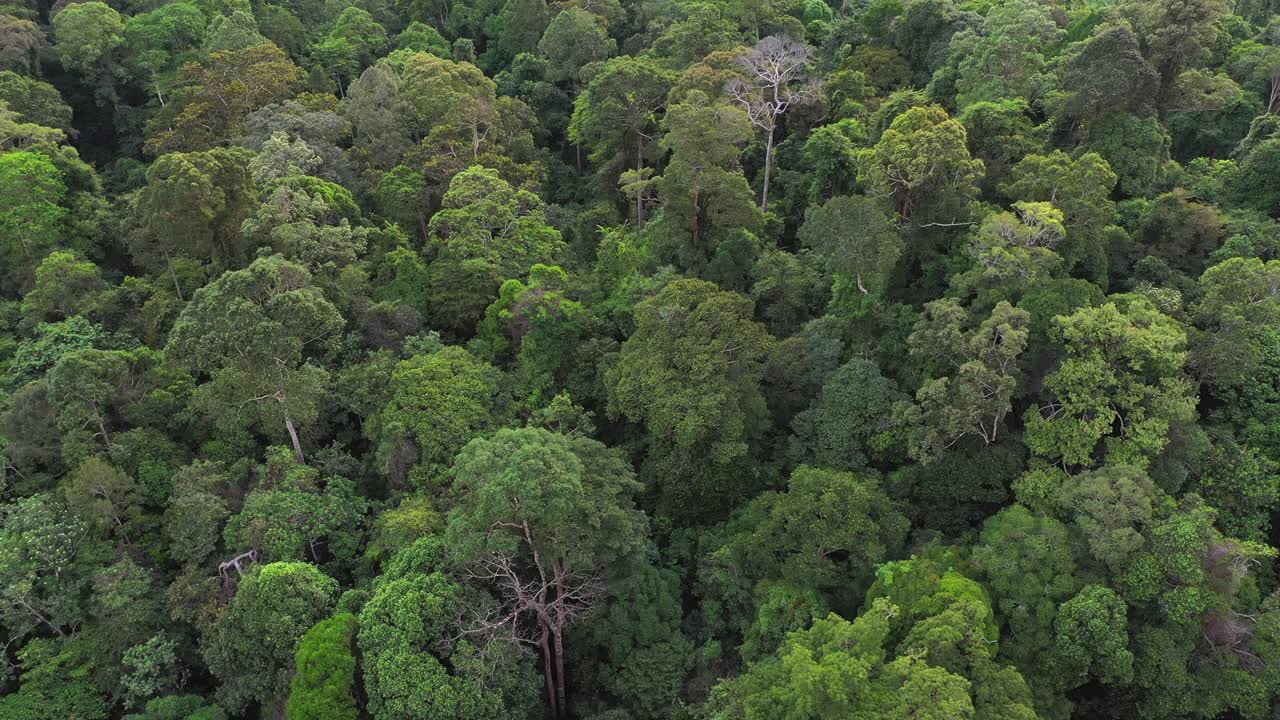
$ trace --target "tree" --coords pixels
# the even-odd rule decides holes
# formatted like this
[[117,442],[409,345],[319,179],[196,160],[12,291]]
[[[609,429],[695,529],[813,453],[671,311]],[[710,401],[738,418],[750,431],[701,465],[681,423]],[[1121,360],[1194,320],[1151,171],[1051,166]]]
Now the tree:
[[168,555],[174,561],[189,564],[201,564],[217,551],[224,521],[231,514],[226,497],[230,484],[222,466],[204,461],[199,461],[178,470],[173,480],[173,489],[163,516],[163,530],[170,541]]
[[94,669],[92,640],[84,636],[73,637],[39,638],[25,645],[17,654],[22,669],[21,684],[16,691],[0,698],[0,713],[8,716],[28,718],[32,720],[56,720],[73,717],[88,720],[107,720],[110,716],[110,703],[92,681],[91,673]]
[[1062,107],[1065,114],[1073,120],[1093,120],[1109,112],[1125,111],[1144,117],[1154,112],[1160,76],[1143,55],[1139,39],[1131,26],[1127,24],[1099,24],[1088,39],[1065,55],[1060,62],[1059,85],[1066,93]]
[[824,606],[849,614],[857,608],[872,579],[874,567],[894,555],[906,536],[907,524],[872,472],[851,473],[800,465],[791,475],[785,492],[774,491],[763,493],[738,511],[723,525],[706,532],[701,543],[698,579],[700,594],[711,600],[703,612],[716,630],[736,632],[750,639],[772,585],[779,584],[816,593]]
[[202,642],[202,653],[210,671],[223,682],[218,689],[219,702],[237,713],[252,701],[267,710],[275,713],[286,702],[300,642],[307,630],[331,613],[338,584],[310,564],[284,562],[255,567],[241,582],[236,594],[218,617],[210,635]]
[[518,364],[519,382],[527,392],[527,406],[539,408],[565,386],[574,367],[579,344],[589,332],[594,323],[584,305],[566,296],[570,276],[557,266],[533,265],[526,282],[516,279],[503,283],[497,300],[488,308],[477,339],[487,344],[489,353],[498,358],[514,357]]
[[75,135],[71,122],[72,110],[65,102],[55,87],[47,83],[7,70],[0,70],[0,100],[8,103],[10,110],[19,114],[17,120],[21,123],[29,123],[49,128],[55,128],[69,134]]
[[1280,278],[1280,262],[1273,260],[1265,262],[1258,258],[1232,258],[1205,270],[1198,283],[1204,296],[1193,309],[1202,331],[1191,334],[1191,363],[1203,377],[1218,386],[1242,384],[1255,375],[1263,358],[1262,330],[1280,318],[1280,298],[1277,294],[1277,282]]
[[1227,179],[1228,193],[1232,200],[1243,206],[1260,211],[1272,216],[1280,216],[1280,194],[1264,180],[1272,175],[1280,164],[1280,137],[1273,136],[1259,142],[1242,155],[1235,174]]
[[87,611],[86,595],[93,567],[101,548],[91,540],[88,525],[69,512],[60,501],[49,495],[34,495],[4,506],[0,535],[0,618],[11,637],[21,638],[37,632],[63,637],[84,622]]
[[753,260],[733,257],[731,253],[742,233],[757,230],[761,221],[738,163],[741,146],[750,138],[750,125],[743,111],[722,103],[713,103],[699,91],[689,91],[682,102],[668,108],[661,125],[665,133],[659,143],[659,148],[672,154],[663,175],[653,179],[663,203],[661,231],[653,229],[659,257],[675,259],[678,266],[714,280],[728,280],[729,272],[715,272],[729,267],[745,275],[743,265]]
[[913,358],[927,358],[939,367],[939,376],[927,380],[917,392],[915,404],[904,401],[895,404],[893,421],[908,431],[908,449],[914,457],[926,463],[934,461],[964,438],[977,437],[989,446],[997,441],[1004,418],[1011,408],[1011,400],[1018,387],[1019,374],[1017,360],[1026,347],[1030,315],[1024,310],[1014,308],[1004,301],[997,304],[988,318],[975,328],[967,329],[968,315],[953,299],[943,299],[926,304],[926,319],[918,323],[908,342]]
[[0,16],[0,69],[29,74],[38,64],[38,53],[47,46],[46,36],[36,24],[30,20],[7,14]]
[[340,613],[315,625],[304,634],[299,642],[295,662],[297,671],[292,680],[287,709],[288,717],[300,720],[356,720],[358,713],[354,692],[356,665],[353,648],[358,625],[356,617],[349,613]]
[[[669,444],[679,451],[697,450],[701,457],[720,467],[728,466],[748,456],[748,440],[759,433],[767,416],[761,388],[767,355],[775,342],[762,325],[753,320],[751,302],[739,294],[722,291],[706,281],[683,279],[670,282],[654,296],[634,306],[636,329],[623,345],[618,363],[606,372],[609,415],[644,423],[653,444]],[[742,488],[681,487],[672,476],[665,478],[669,492],[679,492],[689,499],[678,502],[690,511],[688,503],[725,492],[740,495]]]
[[1143,29],[1149,58],[1161,77],[1161,99],[1166,102],[1178,77],[1185,68],[1196,65],[1208,58],[1216,35],[1217,21],[1227,14],[1227,5],[1219,0],[1164,0],[1143,8],[1138,20]]
[[[568,131],[570,141],[590,145],[592,159],[601,162],[610,161],[620,169],[626,157],[634,151],[635,168],[638,173],[645,167],[645,152],[658,121],[658,114],[665,107],[667,95],[676,78],[674,73],[663,69],[650,59],[623,56],[607,60],[577,98]],[[643,226],[645,219],[644,195],[636,195],[636,223]]]
[[100,295],[106,288],[98,266],[69,252],[55,251],[46,256],[36,269],[34,286],[24,297],[22,303],[23,314],[29,321],[42,322],[61,320],[82,313],[92,313]]
[[428,229],[430,246],[437,256],[429,268],[432,310],[441,325],[461,334],[469,333],[492,301],[504,280],[525,275],[535,263],[554,264],[564,247],[559,231],[547,224],[543,204],[534,193],[514,188],[500,177],[497,171],[476,166],[454,176],[443,199],[441,210],[432,217]]
[[819,254],[826,262],[828,272],[840,278],[852,277],[859,291],[864,294],[882,294],[887,287],[888,279],[903,248],[904,244],[880,204],[873,199],[859,196],[843,196],[830,199],[820,206],[811,207],[806,213],[805,221],[798,233],[800,240]]
[[490,46],[480,64],[487,68],[496,68],[508,66],[511,61],[522,53],[534,53],[551,19],[546,0],[505,0],[499,13],[485,23],[486,34],[491,38]]
[[90,457],[81,462],[73,472],[63,489],[69,509],[88,525],[104,536],[115,536],[128,545],[131,534],[142,517],[142,490],[134,480],[118,469],[95,457]]
[[276,44],[266,42],[247,48],[212,52],[200,63],[186,63],[179,72],[179,85],[172,100],[155,119],[150,127],[151,135],[145,146],[149,153],[158,155],[166,152],[203,150],[220,144],[243,132],[246,118],[253,111],[286,98],[291,87],[299,80],[301,72]]
[[1193,420],[1195,404],[1193,389],[1181,371],[1186,358],[1186,333],[1177,321],[1159,312],[1145,297],[1120,294],[1101,307],[1080,309],[1071,315],[1055,318],[1051,336],[1066,346],[1067,354],[1058,368],[1046,378],[1045,386],[1053,401],[1029,409],[1025,416],[1026,442],[1035,454],[1071,466],[1097,465],[1104,444],[1106,461],[1144,466],[1166,446],[1170,425]]
[[1142,118],[1128,113],[1112,112],[1086,125],[1085,148],[1102,156],[1118,176],[1120,191],[1131,196],[1150,196],[1161,181],[1161,175],[1169,158],[1170,139],[1158,120],[1153,117]]
[[772,168],[775,131],[784,114],[793,106],[814,102],[819,94],[819,84],[806,78],[811,52],[808,46],[781,35],[774,35],[764,39],[738,57],[738,62],[745,72],[746,79],[738,78],[730,81],[726,89],[746,110],[752,123],[766,133],[765,161],[761,198],[761,212],[768,212],[768,193]]
[[1025,156],[1010,170],[1008,181],[999,187],[1002,193],[1014,200],[1049,203],[1062,211],[1065,237],[1058,250],[1070,271],[1078,267],[1088,271],[1087,276],[1105,280],[1107,267],[1105,240],[1105,231],[1116,221],[1116,206],[1111,196],[1117,181],[1117,175],[1100,155],[1090,152],[1073,159],[1060,150],[1047,155],[1034,154]]
[[851,623],[833,612],[804,631],[790,634],[777,655],[750,666],[743,674],[714,688],[710,703],[719,717],[761,719],[795,717],[830,719],[858,715],[873,718],[915,717],[920,718],[974,718],[974,702],[968,680],[932,665],[919,656],[905,654],[889,660],[886,646],[889,636],[889,620],[898,609],[882,598]]
[[27,291],[34,279],[34,271],[46,255],[60,244],[63,234],[63,223],[68,211],[62,204],[67,196],[67,187],[61,172],[44,153],[18,151],[0,154],[0,238],[0,255],[4,262],[3,284],[6,295],[13,296]]
[[1189,199],[1185,191],[1180,188],[1156,197],[1148,208],[1134,239],[1149,255],[1161,258],[1172,268],[1193,275],[1202,271],[1208,255],[1220,246],[1226,232],[1222,216],[1214,206]]
[[368,502],[357,494],[353,483],[342,476],[325,477],[322,490],[318,470],[296,463],[286,447],[269,448],[261,484],[248,494],[240,511],[228,520],[223,532],[226,549],[237,552],[255,551],[261,562],[304,560],[319,564],[327,560],[340,569],[349,566],[358,556]]
[[1042,285],[1060,272],[1064,261],[1055,251],[1066,236],[1063,213],[1050,203],[1032,202],[1014,202],[1012,212],[995,213],[986,217],[973,234],[969,251],[976,264],[971,270],[953,277],[952,283],[962,290],[977,291],[981,303],[985,293],[1016,298],[1028,290]]
[[162,106],[166,101],[166,95],[173,84],[175,67],[180,59],[191,54],[205,39],[206,17],[195,4],[187,2],[175,2],[148,12],[135,14],[127,19],[124,26],[125,44],[129,52],[124,62],[137,82],[147,87]]
[[66,69],[79,74],[85,85],[93,88],[99,102],[116,103],[115,84],[116,50],[125,43],[124,22],[117,11],[103,2],[92,1],[67,6],[52,16],[55,43],[54,48],[59,60]]
[[1051,669],[1035,664],[1038,654],[1053,644],[1059,607],[1076,593],[1080,585],[1071,553],[1067,528],[1056,520],[1035,514],[1022,505],[1012,505],[983,523],[980,544],[973,549],[972,563],[982,574],[1007,633],[1002,633],[1001,642],[1004,654],[1033,676],[1032,686],[1044,697],[1053,693]]
[[81,349],[69,352],[59,357],[48,375],[49,400],[57,412],[59,425],[68,436],[87,428],[92,431],[92,440],[100,440],[103,447],[111,447],[112,435],[109,427],[113,422],[114,411],[119,405],[126,386],[131,378],[128,357],[122,352],[91,349]]
[[381,57],[388,42],[386,29],[367,11],[358,7],[347,7],[335,20],[329,34],[330,39],[345,40],[355,48],[357,61],[361,69],[370,66],[377,58]]
[[[310,193],[307,188],[280,183],[256,210],[253,216],[245,219],[240,228],[249,246],[270,247],[285,257],[318,273],[331,273],[356,261],[365,251],[369,234],[368,229],[355,225],[325,198],[323,188]],[[256,160],[263,159],[269,148],[265,147]]]
[[1036,3],[1012,2],[993,7],[985,16],[980,33],[970,29],[962,30],[952,37],[949,49],[950,57],[957,58],[956,107],[963,109],[977,101],[997,101],[1011,98],[1032,101],[1042,98],[1051,86],[1053,77],[1046,71],[1045,51],[1055,45],[1065,34],[1055,22],[1048,9]]
[[305,460],[296,422],[305,426],[315,421],[328,378],[327,370],[305,361],[307,348],[321,346],[344,325],[342,315],[310,282],[310,274],[303,268],[276,256],[258,259],[246,269],[226,273],[197,292],[176,320],[165,353],[195,374],[208,374],[211,380],[197,388],[194,404],[223,425],[256,426],[275,436],[285,430],[300,463]]
[[537,679],[517,645],[503,638],[463,632],[462,620],[495,607],[492,599],[482,592],[470,591],[440,571],[449,551],[438,537],[421,539],[398,553],[382,574],[360,614],[359,645],[370,714],[390,720],[442,720],[446,718],[516,720],[529,716],[537,707]]
[[911,108],[895,118],[860,164],[859,179],[876,194],[889,198],[899,216],[905,219],[913,219],[918,210],[955,208],[961,212],[965,211],[964,204],[976,194],[976,182],[983,173],[982,161],[971,159],[967,146],[967,135],[963,125],[948,116],[942,108],[935,106]]
[[[491,366],[478,360],[460,347],[446,347],[430,354],[416,355],[398,364],[392,374],[390,382],[390,399],[382,415],[384,453],[390,452],[393,445],[406,435],[416,444],[425,480],[435,480],[448,468],[457,452],[473,439],[494,426],[500,373]],[[440,413],[439,408],[449,408],[448,412]]]
[[256,204],[256,192],[250,171],[251,153],[242,149],[216,148],[200,152],[167,154],[157,159],[147,170],[147,183],[135,196],[130,209],[137,232],[130,240],[130,251],[136,261],[154,272],[170,271],[179,299],[183,294],[174,271],[174,259],[183,257],[212,263],[216,268],[229,269],[240,266],[246,258],[241,226]]
[[171,695],[150,700],[142,713],[124,715],[125,720],[226,720],[227,715],[218,705],[209,703],[204,697],[196,695]]
[[548,60],[546,79],[554,83],[571,82],[577,86],[582,69],[594,62],[604,61],[616,51],[616,42],[608,36],[603,18],[576,7],[567,7],[556,14],[547,27],[538,43],[538,53]]
[[1072,519],[1086,540],[1090,553],[1096,561],[1103,563],[1112,574],[1119,574],[1128,568],[1135,554],[1142,549],[1165,499],[1145,471],[1137,467],[1125,465],[1111,465],[1062,479],[1052,501],[1057,507],[1059,517]]
[[792,424],[796,436],[793,441],[793,454],[816,466],[844,470],[856,470],[865,466],[890,436],[890,424],[885,420],[891,415],[893,404],[903,397],[895,382],[883,376],[874,362],[860,358],[854,358],[824,378],[820,393],[807,410],[797,415]]
[[454,486],[464,499],[449,515],[447,533],[456,559],[471,566],[473,575],[496,586],[503,606],[497,618],[481,618],[479,629],[492,632],[504,627],[514,633],[522,621],[536,626],[536,636],[527,639],[541,650],[550,710],[557,718],[567,714],[564,633],[581,614],[589,610],[603,591],[608,575],[622,571],[640,553],[647,531],[646,517],[632,506],[631,497],[641,487],[620,454],[587,437],[573,439],[541,429],[530,428],[499,431],[491,438],[474,440],[460,453],[453,471]]

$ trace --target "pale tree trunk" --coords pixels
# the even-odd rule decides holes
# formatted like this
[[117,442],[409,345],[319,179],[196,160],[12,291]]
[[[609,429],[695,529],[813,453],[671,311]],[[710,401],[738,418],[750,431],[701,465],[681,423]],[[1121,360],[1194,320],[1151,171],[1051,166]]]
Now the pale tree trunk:
[[96,419],[99,430],[103,438],[105,445],[109,447],[111,446],[111,437],[105,425],[104,421],[100,412],[95,412]]
[[768,195],[772,162],[772,153],[774,138],[774,127],[771,125],[768,130],[766,148],[765,164],[762,194],[761,207],[762,213],[766,213],[768,208]]
[[305,458],[296,428],[288,414],[286,412],[285,419],[286,427],[291,439],[298,463],[305,464]]

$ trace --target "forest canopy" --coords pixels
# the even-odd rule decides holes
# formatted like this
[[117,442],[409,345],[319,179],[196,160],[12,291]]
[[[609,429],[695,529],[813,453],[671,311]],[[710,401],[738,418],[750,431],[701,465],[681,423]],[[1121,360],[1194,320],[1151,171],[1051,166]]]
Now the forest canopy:
[[1266,720],[1280,709],[1280,3],[1257,0],[0,0],[0,718],[7,720]]

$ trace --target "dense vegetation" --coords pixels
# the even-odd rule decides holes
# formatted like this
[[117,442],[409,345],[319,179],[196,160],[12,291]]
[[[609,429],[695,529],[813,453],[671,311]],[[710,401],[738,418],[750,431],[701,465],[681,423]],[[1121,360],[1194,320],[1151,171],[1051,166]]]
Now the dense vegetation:
[[0,0],[0,717],[7,720],[828,719],[997,720],[1275,718],[1280,698],[1280,162],[1280,5],[1268,0],[115,0]]

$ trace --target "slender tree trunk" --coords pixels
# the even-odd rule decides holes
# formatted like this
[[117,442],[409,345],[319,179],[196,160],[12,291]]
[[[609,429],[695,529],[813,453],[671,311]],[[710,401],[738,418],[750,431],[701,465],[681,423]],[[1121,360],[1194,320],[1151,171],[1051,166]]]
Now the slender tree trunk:
[[299,437],[295,427],[290,417],[286,412],[285,419],[285,423],[293,445],[298,463],[305,464],[305,460]]
[[692,194],[692,200],[693,210],[691,222],[691,240],[694,247],[698,246],[700,231],[700,208],[699,203],[698,190],[695,188]]
[[562,629],[558,626],[553,630],[556,670],[556,675],[557,697],[562,718],[567,708],[564,671],[564,659],[562,635]]
[[543,656],[544,668],[544,674],[548,699],[549,704],[551,708],[553,717],[560,718],[560,713],[558,706],[553,677],[553,673],[551,655],[551,648],[549,642],[549,633],[545,624],[543,623],[540,644]]
[[774,138],[774,128],[770,126],[767,137],[765,165],[762,194],[761,207],[762,213],[767,212],[768,206],[768,195],[772,162],[772,153]]
[[[636,201],[637,223],[637,227],[643,227],[645,221],[644,210],[644,201],[643,192],[638,192]],[[638,173],[642,172],[643,164],[643,150],[644,142],[643,135],[637,131],[637,153],[636,168]]]
[[100,412],[95,413],[98,427],[106,445],[110,448],[111,442],[111,437],[106,427]]
[[172,258],[166,254],[166,261],[175,287],[175,291],[179,301],[185,301],[175,272],[172,265]]
[[428,229],[424,214],[421,209],[417,209],[416,214],[419,234],[421,242],[425,243],[428,238]]

